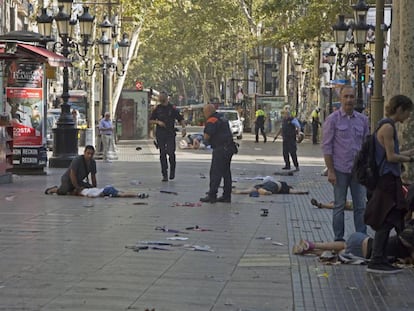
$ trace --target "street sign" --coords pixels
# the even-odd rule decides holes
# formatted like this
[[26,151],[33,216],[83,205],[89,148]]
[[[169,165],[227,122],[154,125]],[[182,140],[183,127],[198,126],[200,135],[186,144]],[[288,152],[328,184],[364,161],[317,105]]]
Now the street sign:
[[142,91],[143,89],[143,82],[139,81],[138,82],[137,80],[135,85],[137,90]]

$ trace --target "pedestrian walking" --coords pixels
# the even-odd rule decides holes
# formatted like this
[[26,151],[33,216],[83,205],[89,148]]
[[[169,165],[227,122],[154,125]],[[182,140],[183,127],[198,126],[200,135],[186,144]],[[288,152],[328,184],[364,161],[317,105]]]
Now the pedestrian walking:
[[374,273],[395,273],[401,271],[401,269],[391,265],[388,261],[386,252],[390,231],[394,228],[398,235],[404,230],[404,217],[409,208],[407,202],[404,198],[404,195],[401,178],[401,163],[408,162],[414,162],[414,148],[400,153],[399,146],[399,142],[395,124],[399,122],[402,123],[409,118],[413,107],[413,101],[404,95],[398,95],[391,98],[385,109],[385,113],[386,117],[379,122],[379,127],[375,134],[375,150],[376,162],[379,168],[379,179],[371,198],[368,202],[365,214],[365,222],[372,227],[375,231],[371,260],[368,265],[367,271]]
[[176,119],[182,126],[182,136],[186,137],[186,125],[183,117],[177,109],[168,101],[168,94],[165,90],[159,93],[159,103],[152,113],[149,120],[150,124],[156,124],[156,142],[159,149],[162,178],[163,183],[168,181],[168,171],[167,154],[170,170],[169,179],[172,180],[175,178],[176,164],[176,157],[175,153],[176,149],[176,138],[175,123]]
[[311,114],[312,120],[312,140],[313,144],[318,144],[318,138],[319,126],[321,125],[319,116],[320,112],[320,108],[318,107],[314,109]]
[[291,170],[290,158],[291,156],[296,171],[299,171],[299,165],[297,157],[297,136],[301,131],[301,126],[297,118],[292,116],[289,106],[285,106],[283,113],[282,124],[274,139],[274,142],[281,133],[283,141],[283,155],[285,166],[281,169],[286,170]]
[[[202,202],[207,202],[211,203],[220,202],[230,203],[231,201],[232,184],[231,167],[231,160],[234,153],[237,153],[237,147],[233,140],[233,138],[228,121],[224,119],[221,115],[217,113],[213,104],[208,104],[204,106],[203,111],[206,121],[204,132],[204,138],[211,146],[213,150],[210,171],[210,179],[209,190],[207,196],[199,199]],[[224,183],[223,190],[223,195],[217,199],[217,193],[222,178]]]
[[328,171],[328,181],[333,185],[334,195],[334,199],[333,218],[332,222],[335,241],[344,241],[344,213],[348,189],[350,187],[353,204],[354,223],[356,232],[366,233],[366,226],[363,220],[366,203],[366,188],[353,179],[351,174],[354,158],[359,151],[365,138],[369,133],[368,117],[354,110],[355,102],[355,91],[353,87],[349,85],[344,85],[340,91],[341,103],[341,108],[328,116],[323,125],[323,138],[322,147],[324,158]]
[[256,115],[255,124],[255,142],[258,143],[259,141],[259,130],[264,140],[264,143],[266,143],[267,139],[264,127],[266,118],[266,113],[262,109],[261,105],[258,105],[258,108],[255,114]]
[[110,117],[110,113],[109,112],[105,112],[104,117],[100,120],[99,125],[99,131],[101,135],[101,137],[103,148],[103,158],[104,162],[110,162],[110,160],[108,157],[109,153],[112,148],[114,144],[113,139],[113,126],[112,121]]

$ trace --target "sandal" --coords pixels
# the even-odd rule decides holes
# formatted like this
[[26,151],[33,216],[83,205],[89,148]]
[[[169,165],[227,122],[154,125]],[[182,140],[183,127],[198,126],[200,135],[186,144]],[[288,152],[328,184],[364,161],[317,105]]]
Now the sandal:
[[57,186],[54,186],[47,188],[44,193],[47,195],[53,194],[51,192],[51,190],[58,188]]

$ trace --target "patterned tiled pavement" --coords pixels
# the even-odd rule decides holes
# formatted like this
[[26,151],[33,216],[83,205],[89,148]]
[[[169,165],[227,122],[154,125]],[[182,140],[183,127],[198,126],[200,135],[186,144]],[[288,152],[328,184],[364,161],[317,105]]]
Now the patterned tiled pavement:
[[[211,156],[209,151],[178,151],[177,179],[173,182],[161,183],[157,151],[150,140],[118,143],[118,160],[111,163],[98,162],[98,181],[100,185],[112,184],[118,188],[150,193],[149,199],[95,199],[49,196],[43,194],[44,188],[57,182],[63,169],[48,169],[47,176],[16,176],[14,184],[0,185],[0,310],[144,310],[151,307],[158,311],[208,310],[231,311],[308,310],[414,310],[414,297],[410,294],[414,284],[413,268],[406,268],[400,275],[376,276],[366,274],[364,266],[344,265],[324,265],[314,257],[292,256],[290,249],[301,238],[322,241],[332,240],[331,211],[312,208],[309,202],[312,196],[321,201],[331,201],[332,189],[320,173],[324,165],[319,148],[306,141],[299,146],[300,171],[293,176],[278,176],[299,189],[309,189],[310,195],[282,195],[254,198],[242,195],[234,195],[231,204],[204,204],[200,206],[174,206],[174,203],[196,202],[204,193],[208,184],[209,161]],[[232,169],[236,187],[243,188],[255,183],[250,177],[269,175],[281,167],[281,143],[254,144],[251,135],[245,135],[238,155],[234,157]],[[189,241],[174,241],[174,245],[184,243],[210,246],[215,252],[195,252],[179,246],[166,251],[152,249],[136,253],[124,247],[142,240],[161,240],[174,235],[153,229],[166,224],[170,228],[183,230],[196,224],[214,231],[182,233]],[[352,212],[346,212],[346,234],[352,233]],[[261,208],[269,208],[269,217],[260,217]],[[162,194],[160,190],[176,191],[180,195]],[[149,205],[133,205],[137,202],[147,202]]]

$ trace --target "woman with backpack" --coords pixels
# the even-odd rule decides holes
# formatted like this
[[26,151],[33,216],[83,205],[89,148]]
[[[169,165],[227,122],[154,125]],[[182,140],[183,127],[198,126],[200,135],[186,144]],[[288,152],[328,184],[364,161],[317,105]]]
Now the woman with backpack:
[[370,199],[367,204],[364,220],[366,224],[371,226],[375,231],[371,260],[367,268],[367,272],[378,273],[396,273],[402,270],[391,265],[386,258],[386,251],[390,232],[394,227],[398,235],[404,228],[404,216],[408,209],[408,204],[404,197],[401,179],[401,163],[408,162],[414,162],[414,149],[408,150],[404,152],[400,152],[397,132],[395,126],[398,122],[402,123],[408,119],[413,108],[413,103],[411,99],[403,95],[396,95],[390,99],[389,103],[385,106],[385,113],[386,117],[379,122],[378,128],[375,134],[375,154],[376,162],[379,168],[379,179]]

